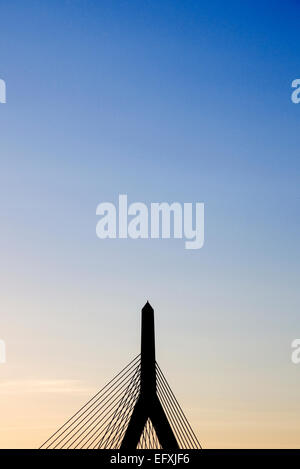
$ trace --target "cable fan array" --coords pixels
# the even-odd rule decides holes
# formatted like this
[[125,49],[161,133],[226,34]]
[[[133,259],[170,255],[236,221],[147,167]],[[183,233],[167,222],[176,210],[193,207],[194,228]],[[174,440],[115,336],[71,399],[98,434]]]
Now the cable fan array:
[[139,394],[140,384],[140,355],[138,355],[118,374],[63,425],[39,448],[42,449],[117,449],[119,448],[134,406]]
[[162,405],[178,443],[180,449],[202,449],[201,445],[198,440],[188,421],[175,396],[157,362],[156,363],[157,391],[158,397]]
[[162,449],[162,447],[159,442],[157,435],[150,419],[148,419],[145,425],[144,430],[142,434],[139,442],[137,446],[137,449]]
[[[44,449],[119,449],[125,433],[135,405],[140,394],[140,383],[141,361],[139,354],[118,374],[63,425],[39,448]],[[156,362],[157,395],[162,405],[179,446],[182,449],[201,449],[201,446],[160,368]],[[163,449],[150,419],[148,418],[136,449]]]

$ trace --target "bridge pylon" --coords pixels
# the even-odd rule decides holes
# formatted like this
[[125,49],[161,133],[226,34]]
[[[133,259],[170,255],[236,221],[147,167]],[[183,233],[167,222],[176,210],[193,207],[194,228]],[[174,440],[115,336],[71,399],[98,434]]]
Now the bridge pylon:
[[146,449],[164,449],[168,450],[191,449],[202,449],[200,444],[160,368],[156,361],[155,352],[155,338],[154,311],[148,301],[142,309],[141,332],[141,352],[119,373],[103,388],[82,407],[46,441],[40,448],[49,449],[117,449],[125,450]]

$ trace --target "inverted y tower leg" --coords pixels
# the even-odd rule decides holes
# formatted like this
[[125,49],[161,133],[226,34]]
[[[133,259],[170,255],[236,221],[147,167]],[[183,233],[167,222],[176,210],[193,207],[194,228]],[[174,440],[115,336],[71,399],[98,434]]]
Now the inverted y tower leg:
[[154,321],[154,311],[148,301],[142,310],[141,343],[141,373],[140,394],[134,409],[125,434],[121,445],[121,449],[136,449],[138,443],[148,418],[150,419],[154,427],[161,446],[165,449],[179,449],[178,444],[175,437],[156,392],[155,340]]

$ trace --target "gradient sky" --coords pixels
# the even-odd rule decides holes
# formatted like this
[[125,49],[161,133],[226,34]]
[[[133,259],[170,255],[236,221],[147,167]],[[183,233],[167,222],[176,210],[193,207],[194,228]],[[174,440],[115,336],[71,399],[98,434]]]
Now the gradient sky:
[[[291,103],[291,81],[299,77],[300,5],[295,1],[222,1],[69,0],[0,1],[0,78],[7,82],[7,104],[0,104],[1,304],[0,338],[6,341],[7,363],[0,366],[0,447],[38,447],[46,438],[138,353],[140,342],[140,309],[148,298],[156,311],[157,359],[204,448],[300,447],[300,367],[291,363],[291,341],[300,337],[299,302],[300,105]],[[128,194],[129,202],[205,202],[205,245],[200,251],[185,251],[183,240],[99,240],[95,233],[97,204],[107,201],[116,202],[120,193]]]

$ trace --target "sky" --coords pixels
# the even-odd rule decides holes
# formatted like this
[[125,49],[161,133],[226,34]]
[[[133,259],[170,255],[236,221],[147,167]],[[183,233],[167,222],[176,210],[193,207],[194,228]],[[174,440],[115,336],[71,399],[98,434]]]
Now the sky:
[[[71,0],[0,1],[0,78],[6,81],[7,103],[0,105],[0,198],[1,202],[0,265],[1,304],[0,339],[5,341],[7,361],[0,365],[0,448],[36,448],[140,351],[140,309],[148,299],[155,310],[157,338],[157,360],[204,448],[300,448],[300,366],[291,362],[291,342],[300,336],[299,309],[299,176],[300,106],[291,102],[291,82],[299,76],[300,5],[295,1],[222,1]],[[186,250],[182,239],[122,239],[100,240],[96,235],[96,206],[102,202],[117,202],[119,194],[128,194],[128,202],[203,202],[205,206],[205,244],[201,250]]]

